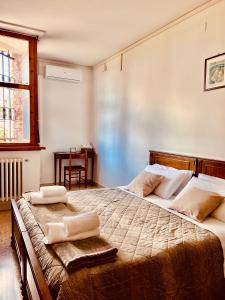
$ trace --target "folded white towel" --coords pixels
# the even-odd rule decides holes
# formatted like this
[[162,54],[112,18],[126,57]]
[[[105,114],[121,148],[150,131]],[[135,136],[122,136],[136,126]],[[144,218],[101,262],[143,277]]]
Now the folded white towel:
[[85,239],[90,237],[97,236],[101,233],[100,232],[99,228],[89,231],[77,234],[71,236],[67,236],[64,223],[47,223],[46,226],[46,234],[43,240],[44,243],[47,244],[59,243],[60,242],[73,241]]
[[86,232],[95,230],[99,227],[100,223],[99,217],[98,216],[96,212],[88,212],[86,213],[82,213],[75,216],[67,216],[63,217],[63,222],[64,222],[67,235],[68,236],[70,236]]
[[46,204],[63,203],[67,203],[68,199],[67,195],[60,196],[44,197],[43,196],[41,192],[31,192],[28,194],[27,192],[26,197],[28,196],[28,198],[31,204],[37,205],[40,204]]
[[54,185],[56,186],[50,186],[40,187],[40,192],[42,193],[43,197],[62,196],[66,195],[67,191],[65,187],[64,186],[60,186]]

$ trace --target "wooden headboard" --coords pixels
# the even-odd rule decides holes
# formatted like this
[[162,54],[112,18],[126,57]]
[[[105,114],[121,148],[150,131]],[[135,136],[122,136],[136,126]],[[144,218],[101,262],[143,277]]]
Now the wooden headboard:
[[198,174],[201,173],[208,175],[217,177],[225,179],[225,161],[222,161],[210,159],[198,158],[197,172]]
[[214,160],[212,159],[194,157],[177,154],[162,152],[149,150],[149,164],[154,164],[156,163],[172,167],[179,169],[188,170],[192,170],[196,176],[200,173],[225,179],[225,161]]
[[172,167],[179,169],[188,170],[192,170],[195,174],[197,171],[197,158],[194,157],[181,155],[163,152],[153,151],[150,150],[149,153],[149,164],[154,164],[156,163]]

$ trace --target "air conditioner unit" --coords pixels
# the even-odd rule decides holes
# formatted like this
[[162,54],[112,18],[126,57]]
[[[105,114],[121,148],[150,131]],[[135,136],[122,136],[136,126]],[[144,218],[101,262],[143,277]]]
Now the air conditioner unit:
[[80,82],[82,78],[81,69],[75,69],[63,67],[52,65],[46,65],[46,78],[49,79],[65,81],[76,83],[78,83]]

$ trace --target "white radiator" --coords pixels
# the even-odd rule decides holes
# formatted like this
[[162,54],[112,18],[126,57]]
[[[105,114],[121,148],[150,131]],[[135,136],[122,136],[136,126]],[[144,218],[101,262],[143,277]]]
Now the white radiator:
[[0,161],[0,200],[3,201],[8,201],[12,199],[19,199],[21,196],[23,192],[23,167],[24,159],[20,158],[1,158]]

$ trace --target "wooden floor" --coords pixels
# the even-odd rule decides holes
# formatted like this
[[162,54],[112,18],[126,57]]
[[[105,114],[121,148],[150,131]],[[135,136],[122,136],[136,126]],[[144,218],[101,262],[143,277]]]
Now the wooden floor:
[[[21,300],[22,298],[20,292],[20,280],[19,269],[18,265],[17,258],[14,253],[14,251],[11,247],[10,243],[11,233],[11,213],[8,209],[7,211],[0,211],[0,300]],[[81,187],[73,186],[72,190],[84,189],[81,185]],[[88,186],[88,188],[97,188],[97,186]]]
[[18,300],[22,299],[20,292],[20,278],[18,266],[16,257],[14,251],[11,247],[10,243],[11,233],[11,211],[1,211],[0,214],[0,300]]

